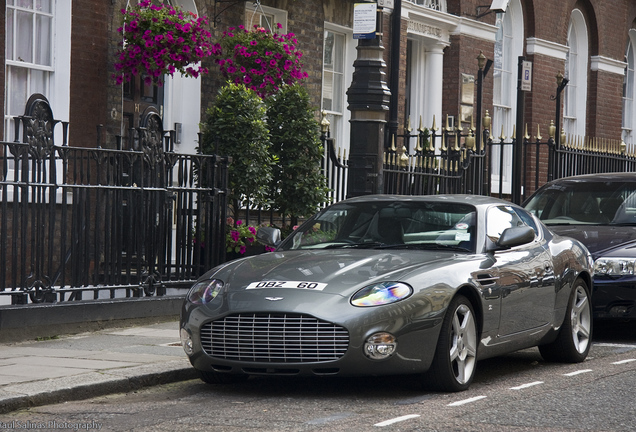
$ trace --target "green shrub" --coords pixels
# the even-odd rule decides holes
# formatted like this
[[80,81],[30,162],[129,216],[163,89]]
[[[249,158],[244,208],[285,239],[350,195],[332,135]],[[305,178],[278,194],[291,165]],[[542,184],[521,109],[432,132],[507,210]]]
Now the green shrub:
[[268,201],[269,189],[272,177],[272,166],[274,161],[270,152],[269,133],[265,119],[266,109],[264,102],[255,92],[242,85],[229,84],[220,89],[214,106],[207,110],[207,118],[201,126],[202,133],[200,149],[203,154],[214,154],[232,156],[232,161],[229,167],[229,196],[234,212],[247,204],[247,200],[256,205],[266,205]]
[[301,85],[281,86],[278,92],[267,98],[267,122],[271,137],[271,150],[278,162],[273,175],[272,199],[275,208],[285,216],[289,216],[293,226],[298,218],[312,215],[327,199],[326,181],[321,171],[320,163],[323,157],[323,148],[320,140],[318,123],[314,117],[308,93]]

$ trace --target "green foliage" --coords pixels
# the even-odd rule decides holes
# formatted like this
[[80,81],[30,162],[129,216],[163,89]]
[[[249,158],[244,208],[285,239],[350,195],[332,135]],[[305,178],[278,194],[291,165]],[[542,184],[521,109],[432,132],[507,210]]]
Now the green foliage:
[[269,132],[265,121],[266,108],[261,98],[253,91],[243,85],[229,84],[220,89],[214,106],[207,111],[207,118],[201,126],[202,134],[200,149],[203,154],[215,154],[232,156],[232,161],[229,167],[229,177],[230,199],[235,209],[246,204],[245,199],[249,198],[252,203],[263,206],[267,202],[274,161],[270,153]]
[[319,135],[319,125],[314,117],[308,93],[304,88],[297,84],[281,87],[278,92],[267,99],[267,120],[271,136],[272,152],[278,160],[278,167],[274,170],[273,185],[273,197],[274,207],[284,215],[291,217],[293,224],[298,217],[309,216],[315,212],[320,204],[326,202],[328,189],[320,167],[323,151]]

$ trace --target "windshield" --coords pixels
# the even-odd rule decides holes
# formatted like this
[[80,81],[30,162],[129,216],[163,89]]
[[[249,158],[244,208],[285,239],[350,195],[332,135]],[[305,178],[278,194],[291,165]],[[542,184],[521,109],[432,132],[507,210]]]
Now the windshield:
[[587,224],[596,225],[613,225],[636,224],[636,183],[614,182],[565,181],[556,183],[540,191],[529,201],[525,207],[547,225]]
[[344,203],[336,204],[324,210],[309,220],[290,235],[279,248],[283,250],[297,249],[342,248],[446,249],[463,252],[475,252],[475,208],[469,205],[453,203],[427,202],[418,202],[372,201],[370,202]]

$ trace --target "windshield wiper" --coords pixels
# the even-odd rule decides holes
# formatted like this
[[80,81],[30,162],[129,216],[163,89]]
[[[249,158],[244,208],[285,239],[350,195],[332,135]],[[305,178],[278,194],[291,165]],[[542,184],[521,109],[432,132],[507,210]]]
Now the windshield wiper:
[[386,246],[384,243],[378,242],[370,242],[366,243],[349,243],[335,244],[327,246],[323,249],[347,248],[358,248],[362,249],[367,248],[375,248],[379,247]]
[[418,243],[414,244],[405,244],[385,245],[378,248],[383,249],[387,249],[391,248],[400,249],[441,250],[444,250],[466,252],[473,252],[468,249],[463,247],[451,245],[436,243]]

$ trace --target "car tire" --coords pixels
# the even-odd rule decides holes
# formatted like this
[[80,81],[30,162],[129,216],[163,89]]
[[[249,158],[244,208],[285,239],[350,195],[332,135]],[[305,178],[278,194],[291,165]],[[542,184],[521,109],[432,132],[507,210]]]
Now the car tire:
[[196,370],[199,374],[201,380],[208,384],[230,384],[242,382],[246,381],[250,376],[245,374],[240,374],[218,373],[214,371],[206,371]]
[[472,305],[464,296],[459,295],[452,300],[444,317],[433,361],[430,368],[424,377],[425,385],[434,390],[455,392],[467,390],[473,379],[476,368],[476,359],[478,343],[478,336],[477,325]]
[[584,361],[588,354],[592,343],[592,332],[593,326],[590,291],[586,283],[581,279],[577,279],[574,284],[569,300],[564,321],[555,341],[549,344],[539,346],[540,352],[544,360],[552,362],[575,363]]

